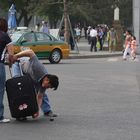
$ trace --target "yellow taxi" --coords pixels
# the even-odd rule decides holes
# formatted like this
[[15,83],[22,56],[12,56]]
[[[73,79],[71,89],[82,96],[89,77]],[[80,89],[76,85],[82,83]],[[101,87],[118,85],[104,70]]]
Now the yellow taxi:
[[53,64],[59,63],[61,59],[68,58],[70,50],[69,49],[69,45],[63,41],[57,39],[51,35],[46,33],[41,32],[29,31],[23,30],[25,31],[15,31],[11,36],[12,41],[14,46],[14,52],[17,53],[21,51],[21,49],[23,50],[29,48],[33,50],[39,59],[47,59]]

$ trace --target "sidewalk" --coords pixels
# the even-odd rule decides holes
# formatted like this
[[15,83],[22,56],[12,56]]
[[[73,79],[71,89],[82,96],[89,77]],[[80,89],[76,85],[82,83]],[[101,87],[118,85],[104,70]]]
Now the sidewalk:
[[[82,38],[78,44],[77,42],[77,46],[76,50],[70,52],[69,59],[73,59],[88,58],[100,58],[109,57],[120,56],[124,55],[122,53],[122,51],[118,51],[110,53],[111,52],[107,51],[102,50],[104,51],[99,51],[99,50],[96,52],[92,51],[94,52],[90,52],[90,46],[87,41],[86,39]],[[106,43],[104,46],[105,47],[107,47]]]
[[107,51],[93,52],[84,51],[80,51],[78,52],[70,52],[69,59],[73,59],[88,58],[102,58],[107,57],[122,56],[123,55],[122,52],[116,52],[110,53]]

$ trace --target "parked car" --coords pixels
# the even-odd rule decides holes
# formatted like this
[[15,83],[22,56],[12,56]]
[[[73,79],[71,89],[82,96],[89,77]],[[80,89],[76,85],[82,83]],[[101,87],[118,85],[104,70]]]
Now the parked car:
[[51,35],[46,33],[41,32],[29,31],[25,30],[21,30],[19,31],[15,31],[11,36],[12,41],[14,46],[14,52],[17,53],[21,51],[21,49],[23,50],[29,48],[33,50],[39,59],[44,58],[42,59],[47,59],[51,62],[49,63],[59,63],[61,59],[70,57],[69,56],[69,52],[70,52],[68,44],[63,41],[57,39]]

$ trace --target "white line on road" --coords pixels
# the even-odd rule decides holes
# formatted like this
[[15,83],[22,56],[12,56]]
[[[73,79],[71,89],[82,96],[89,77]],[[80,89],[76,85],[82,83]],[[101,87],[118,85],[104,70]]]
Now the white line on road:
[[119,60],[118,58],[110,58],[106,61],[113,62],[115,62]]
[[107,61],[110,62],[125,61],[132,62],[139,62],[139,58],[134,59],[134,60],[130,58],[126,59],[128,60],[124,60],[121,58],[108,58]]

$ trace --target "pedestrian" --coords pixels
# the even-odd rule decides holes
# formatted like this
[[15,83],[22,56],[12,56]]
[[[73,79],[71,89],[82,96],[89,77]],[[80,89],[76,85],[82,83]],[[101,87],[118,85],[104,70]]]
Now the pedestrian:
[[64,41],[65,40],[64,37],[65,29],[64,31],[64,27],[63,25],[59,33],[60,39],[60,40]]
[[136,52],[137,46],[136,37],[134,36],[132,36],[131,47],[131,56],[133,60],[136,58]]
[[46,22],[42,21],[42,26],[40,30],[42,32],[46,33],[50,33],[49,30],[48,26],[48,22]]
[[111,28],[108,33],[109,49],[109,52],[115,52],[116,48],[117,36],[117,34],[114,28]]
[[37,23],[35,26],[35,31],[39,32],[40,28],[40,23]]
[[92,43],[91,42],[90,35],[91,26],[88,26],[87,32],[87,36],[88,44]]
[[87,38],[87,28],[88,30],[87,26],[84,26],[84,34],[86,40]]
[[[41,107],[45,116],[53,117],[57,117],[57,114],[54,114],[51,109],[49,101],[47,94],[45,94],[45,91],[50,88],[54,88],[52,89],[56,90],[59,84],[59,80],[57,76],[56,75],[48,74],[48,73],[43,64],[41,63],[40,62],[35,54],[32,50],[28,49],[20,52],[14,55],[14,60],[20,60],[21,67],[24,74],[29,74],[33,80],[35,85],[35,88],[37,92],[37,98],[38,106]],[[12,66],[12,75],[15,76],[19,76],[20,74],[19,62],[15,62]],[[34,117],[38,117],[39,113],[35,113],[37,114],[34,114]],[[29,60],[28,58],[29,56]]]
[[91,46],[90,50],[92,53],[93,50],[93,46],[94,48],[94,52],[98,51],[97,50],[96,44],[97,42],[97,29],[96,31],[94,26],[93,26],[90,31],[90,36]]
[[100,50],[103,50],[103,35],[104,35],[103,31],[101,27],[100,26],[97,32],[98,36],[97,34],[98,38],[98,39],[100,46]]
[[131,41],[132,37],[130,32],[128,31],[126,31],[125,45],[123,46],[125,46],[123,54],[123,60],[126,60],[127,59],[127,55],[130,55],[131,53]]
[[72,35],[71,33],[69,39],[71,50],[74,50],[75,45],[75,41],[73,36]]
[[81,37],[81,29],[77,26],[75,29],[76,41],[79,42]]
[[8,34],[7,33],[8,28],[7,21],[5,19],[1,18],[0,19],[0,122],[6,123],[11,121],[9,120],[11,119],[8,119],[4,118],[4,105],[3,103],[5,88],[6,74],[4,62],[5,62],[5,56],[6,50],[9,55],[8,57],[9,61],[10,64],[13,56],[13,46],[11,42],[11,40]]

